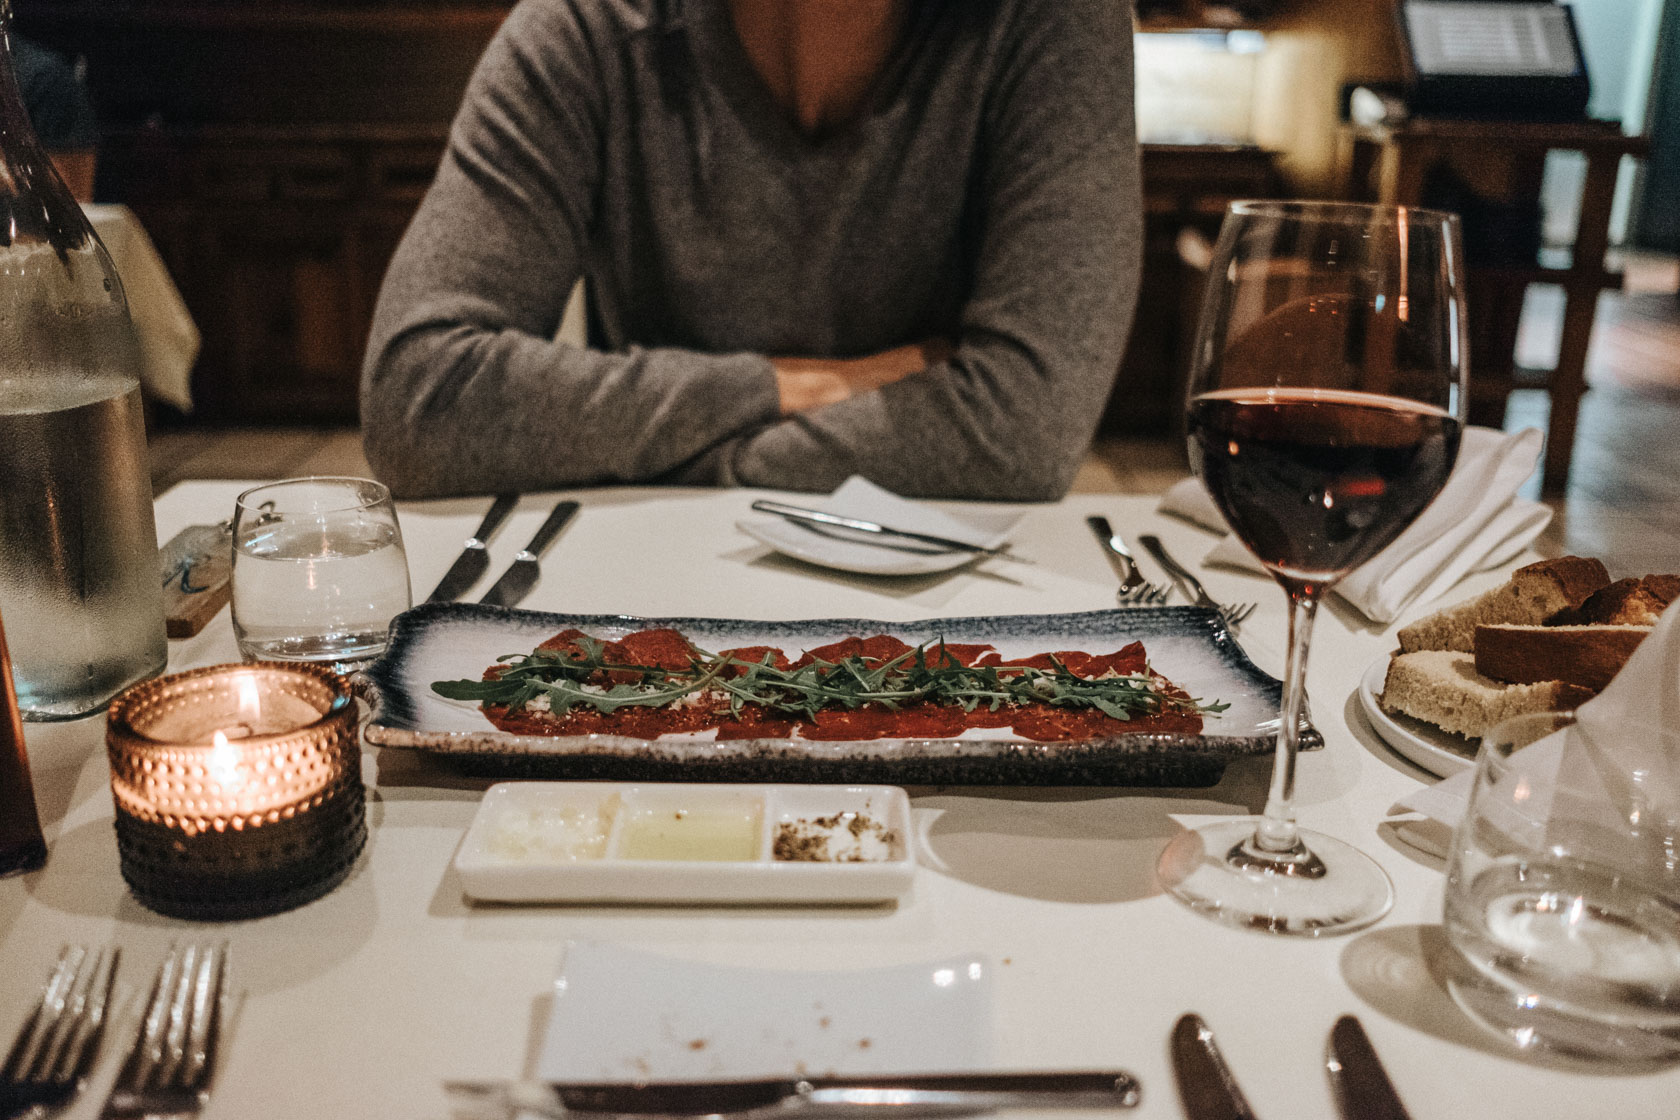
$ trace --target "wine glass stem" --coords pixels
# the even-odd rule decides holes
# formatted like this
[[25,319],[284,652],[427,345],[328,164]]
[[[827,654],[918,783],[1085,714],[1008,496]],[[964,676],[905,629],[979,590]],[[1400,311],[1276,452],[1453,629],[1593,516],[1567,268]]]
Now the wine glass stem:
[[1287,657],[1283,701],[1273,772],[1264,813],[1258,824],[1253,845],[1262,852],[1281,854],[1294,853],[1301,849],[1293,802],[1300,724],[1306,696],[1306,673],[1311,636],[1319,599],[1317,588],[1289,588],[1290,606]]

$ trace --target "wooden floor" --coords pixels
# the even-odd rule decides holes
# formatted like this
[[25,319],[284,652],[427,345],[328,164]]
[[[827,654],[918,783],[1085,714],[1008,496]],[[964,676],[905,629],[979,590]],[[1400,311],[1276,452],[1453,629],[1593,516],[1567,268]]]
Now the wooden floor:
[[[1592,387],[1583,404],[1569,488],[1541,544],[1544,552],[1600,556],[1617,576],[1680,571],[1680,296],[1680,271],[1670,257],[1637,261],[1628,269],[1629,291],[1603,295],[1588,365]],[[153,433],[151,452],[154,489],[159,492],[184,479],[213,478],[258,479],[318,474],[370,474],[355,429],[280,427],[224,429],[177,427]],[[1186,474],[1183,446],[1176,437],[1101,439],[1081,469],[1073,489],[1081,492],[1156,493]],[[1522,364],[1546,368],[1555,349],[1561,298],[1536,288],[1527,306],[1517,353]],[[1543,390],[1522,390],[1513,396],[1506,427],[1545,426],[1547,402]],[[1537,496],[1538,479],[1530,481],[1531,496]]]

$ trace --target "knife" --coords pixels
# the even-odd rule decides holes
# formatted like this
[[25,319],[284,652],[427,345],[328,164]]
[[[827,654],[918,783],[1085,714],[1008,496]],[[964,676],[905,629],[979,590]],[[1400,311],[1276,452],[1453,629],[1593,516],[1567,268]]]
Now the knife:
[[497,496],[472,536],[466,540],[461,553],[425,602],[447,602],[455,600],[475,583],[488,568],[489,560],[487,545],[491,535],[517,503],[518,494],[503,494]]
[[[947,551],[963,551],[983,556],[1021,559],[1008,552],[1008,545],[993,547],[931,534],[893,528],[871,521],[843,516],[773,501],[760,499],[751,503],[751,508],[756,511],[774,514],[785,519],[809,525],[846,529],[876,536],[919,542]],[[860,543],[889,543],[864,541]]]
[[1178,1019],[1171,1034],[1170,1049],[1181,1099],[1190,1120],[1256,1120],[1255,1115],[1238,1087],[1215,1042],[1211,1031],[1198,1014],[1190,1013]]
[[1145,582],[1131,554],[1122,539],[1114,531],[1106,517],[1094,515],[1087,517],[1087,523],[1098,539],[1121,581],[1119,591],[1129,592]]
[[529,1081],[446,1082],[456,1118],[486,1120],[517,1117],[689,1117],[709,1115],[750,1116],[796,1116],[803,1120],[881,1115],[925,1117],[952,1117],[999,1110],[1117,1109],[1135,1107],[1141,1095],[1137,1079],[1123,1071],[998,1074],[946,1074],[845,1078],[774,1079],[739,1081],[588,1084]]
[[1341,1115],[1349,1120],[1410,1120],[1363,1027],[1354,1016],[1344,1015],[1334,1024],[1327,1043],[1326,1066]]
[[555,506],[528,545],[517,554],[513,562],[479,602],[511,608],[521,601],[537,583],[540,573],[539,560],[547,548],[579,508],[578,501],[564,500]]

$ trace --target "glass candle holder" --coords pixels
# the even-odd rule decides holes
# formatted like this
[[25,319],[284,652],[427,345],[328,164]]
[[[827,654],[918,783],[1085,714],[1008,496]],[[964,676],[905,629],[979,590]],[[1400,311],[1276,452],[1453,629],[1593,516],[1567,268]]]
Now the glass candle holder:
[[304,664],[260,662],[192,670],[136,685],[112,703],[106,728],[121,871],[135,897],[150,909],[169,916],[215,920],[253,917],[293,909],[330,891],[347,876],[367,837],[355,705],[344,680],[326,668]]

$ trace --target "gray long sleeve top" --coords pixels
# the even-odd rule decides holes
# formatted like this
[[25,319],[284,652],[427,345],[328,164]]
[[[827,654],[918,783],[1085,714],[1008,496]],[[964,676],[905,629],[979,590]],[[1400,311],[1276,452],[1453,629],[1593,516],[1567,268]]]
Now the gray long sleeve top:
[[[859,118],[826,136],[807,136],[775,105],[734,31],[726,0],[523,0],[493,40],[472,78],[437,177],[396,252],[379,298],[363,370],[362,405],[366,452],[377,473],[405,497],[646,480],[827,490],[855,472],[907,495],[1032,500],[1060,497],[1088,446],[1120,359],[1135,303],[1141,232],[1129,13],[1118,0],[920,0]],[[771,355],[855,357],[933,336],[954,341],[952,356],[894,384],[821,409],[782,418]],[[592,346],[582,349],[553,339],[571,287],[587,277]]]

